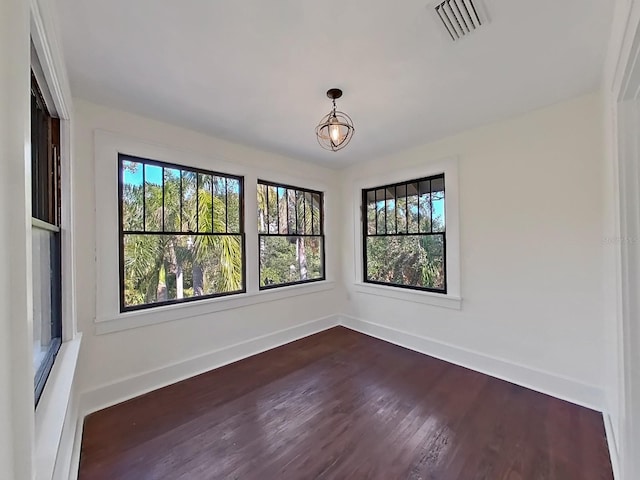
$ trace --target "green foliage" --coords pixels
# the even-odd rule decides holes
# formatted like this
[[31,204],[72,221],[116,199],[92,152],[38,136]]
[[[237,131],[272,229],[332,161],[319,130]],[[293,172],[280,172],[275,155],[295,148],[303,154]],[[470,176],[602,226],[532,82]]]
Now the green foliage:
[[[444,260],[444,235],[437,232],[444,232],[444,217],[432,211],[433,203],[445,200],[442,192],[434,192],[431,197],[427,195],[402,197],[385,201],[371,202],[367,205],[367,230],[368,236],[366,240],[367,279],[379,282],[435,289],[444,289],[445,283]],[[380,234],[393,234],[391,235],[375,236],[376,232]]]
[[264,234],[277,234],[289,236],[273,236],[261,235],[260,240],[260,286],[283,284],[321,278],[323,277],[322,262],[323,249],[320,220],[320,196],[298,190],[258,184],[258,232]]
[[[239,185],[227,188],[224,178],[183,171],[181,184],[180,171],[166,168],[164,172],[164,197],[162,184],[145,183],[143,200],[143,185],[124,184],[123,189],[123,230],[157,232],[157,235],[125,234],[124,243],[124,289],[125,305],[130,306],[188,297],[237,291],[243,288],[242,261],[242,244],[239,223]],[[135,173],[135,168],[142,168],[142,164],[127,162],[124,168]],[[193,235],[196,231],[202,233],[229,233],[229,235]]]

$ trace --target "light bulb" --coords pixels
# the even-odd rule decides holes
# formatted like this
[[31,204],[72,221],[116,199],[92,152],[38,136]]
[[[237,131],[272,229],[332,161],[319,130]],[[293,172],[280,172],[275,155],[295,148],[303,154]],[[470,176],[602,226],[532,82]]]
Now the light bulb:
[[341,139],[340,125],[337,123],[337,119],[333,118],[330,122],[329,128],[329,132],[332,142],[336,145],[340,143]]

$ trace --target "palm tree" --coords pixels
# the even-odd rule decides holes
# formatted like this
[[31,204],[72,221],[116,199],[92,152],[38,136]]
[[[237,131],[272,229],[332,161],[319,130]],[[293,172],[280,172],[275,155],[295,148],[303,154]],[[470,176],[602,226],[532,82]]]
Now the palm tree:
[[[143,210],[142,185],[125,185],[123,200],[123,221],[125,229],[143,230],[142,211],[145,211],[146,232],[158,232],[158,235],[138,235],[126,234],[124,239],[125,279],[125,305],[137,305],[170,299],[167,273],[175,274],[175,299],[182,299],[187,293],[185,287],[185,273],[191,274],[193,295],[198,296],[210,293],[240,290],[242,286],[242,248],[239,227],[239,190],[230,194],[228,200],[230,212],[225,212],[226,204],[224,198],[214,194],[212,175],[199,175],[197,183],[195,173],[184,171],[181,188],[180,171],[163,168],[163,185],[145,184],[145,197]],[[234,235],[196,235],[187,233],[195,228],[197,215],[198,232],[224,232],[228,229],[224,219],[229,218],[233,223]],[[190,264],[191,271],[185,269]],[[198,182],[201,188],[195,189]]]
[[[319,197],[315,197],[310,193],[297,190],[258,184],[258,227],[260,233],[269,233],[278,229],[278,233],[291,235],[287,238],[282,238],[282,242],[293,246],[292,253],[295,257],[295,265],[283,265],[283,246],[278,247],[279,244],[275,238],[270,242],[271,251],[265,252],[265,242],[260,242],[261,274],[261,282],[266,283],[265,271],[271,270],[270,274],[279,278],[278,283],[308,279],[307,238],[298,235],[309,235],[320,230],[316,225],[315,229],[313,219],[319,219],[314,223],[319,224],[320,212]],[[276,281],[270,276],[268,280]]]

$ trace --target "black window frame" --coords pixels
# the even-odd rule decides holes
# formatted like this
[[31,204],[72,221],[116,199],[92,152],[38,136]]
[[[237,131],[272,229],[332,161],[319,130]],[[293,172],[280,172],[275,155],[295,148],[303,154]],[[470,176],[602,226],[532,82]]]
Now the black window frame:
[[[119,245],[119,286],[120,308],[121,313],[144,310],[169,305],[188,303],[246,293],[247,289],[246,264],[246,247],[244,195],[245,191],[243,176],[220,172],[168,162],[156,160],[119,152],[118,157],[118,223]],[[242,286],[240,290],[203,295],[130,306],[125,306],[125,283],[124,240],[126,234],[145,235],[182,235],[205,236],[219,236],[226,235],[239,236],[241,240],[242,264]],[[150,165],[163,168],[163,185],[164,183],[164,168],[181,170],[181,180],[183,171],[191,172],[196,174],[196,186],[200,175],[208,175],[236,180],[239,182],[239,233],[228,233],[228,210],[224,210],[227,217],[225,221],[226,232],[196,232],[187,230],[178,232],[164,230],[164,211],[163,214],[162,231],[146,231],[146,216],[143,212],[143,230],[124,230],[123,203],[124,173],[123,166],[124,161],[143,164],[143,186],[145,182],[145,170],[144,165]],[[225,194],[225,202],[227,202],[228,190]],[[163,187],[163,206],[165,192]],[[199,217],[199,212],[195,215]]]
[[[42,361],[34,374],[34,400],[36,407],[40,399],[58,353],[62,342],[63,327],[62,322],[62,271],[61,228],[61,178],[60,155],[60,120],[50,114],[35,75],[32,70],[31,75],[31,178],[32,218],[42,222],[51,236],[50,242],[51,262],[51,320],[51,341]],[[35,226],[31,229],[41,227]]]
[[[418,206],[418,233],[409,233],[408,221],[405,232],[398,232],[397,211],[396,207],[395,233],[386,233],[387,225],[386,217],[387,213],[386,203],[387,199],[385,197],[385,233],[378,233],[378,219],[376,213],[376,234],[368,234],[368,193],[373,192],[375,196],[377,191],[393,189],[394,193],[393,199],[397,199],[397,187],[405,187],[405,203],[408,209],[408,186],[415,183],[419,186],[421,182],[436,180],[442,180],[445,206],[446,209],[446,189],[445,174],[441,173],[425,177],[368,188],[362,190],[361,218],[362,236],[362,262],[363,282],[378,285],[382,285],[404,289],[422,291],[446,295],[448,290],[446,223],[442,232],[433,232],[433,221],[430,220],[430,232],[420,232],[420,210]],[[443,248],[443,266],[444,276],[442,289],[377,281],[368,279],[367,262],[367,238],[383,236],[397,237],[414,236],[437,236],[442,236]],[[430,215],[433,219],[433,208],[430,208]],[[374,202],[378,202],[377,195]]]
[[[291,234],[287,223],[287,233],[280,233],[280,225],[278,219],[278,233],[262,233],[258,231],[258,286],[260,291],[274,289],[282,287],[312,283],[326,280],[326,266],[325,243],[324,220],[324,192],[308,188],[299,187],[287,184],[265,180],[258,179],[256,187],[256,195],[261,184],[267,187],[281,188],[288,190],[292,190],[306,194],[319,195],[319,234],[313,234],[313,218],[312,221],[312,234]],[[262,264],[260,252],[261,241],[262,237],[310,237],[315,238],[320,237],[321,241],[321,258],[322,276],[318,278],[275,284],[261,285],[261,274]],[[266,217],[269,226],[268,204],[267,206]],[[297,228],[298,217],[297,207],[295,215]],[[288,212],[287,217],[290,217]]]

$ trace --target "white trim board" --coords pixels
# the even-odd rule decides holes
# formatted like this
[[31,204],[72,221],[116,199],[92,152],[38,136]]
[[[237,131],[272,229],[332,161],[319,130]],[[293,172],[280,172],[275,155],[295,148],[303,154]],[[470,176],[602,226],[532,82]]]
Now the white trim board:
[[149,392],[258,354],[311,335],[338,326],[339,315],[332,315],[271,333],[219,349],[206,354],[114,382],[80,394],[80,421],[89,414],[139,396]]
[[620,468],[617,444],[615,438],[613,425],[611,416],[607,413],[603,413],[603,419],[607,443],[610,458],[612,466],[613,475],[615,480],[619,480],[622,479],[620,472]]
[[414,351],[434,357],[508,382],[582,406],[602,412],[605,404],[605,395],[602,389],[592,385],[584,384],[575,380],[510,362],[505,360],[451,345],[347,315],[341,315],[339,324],[353,330]]

